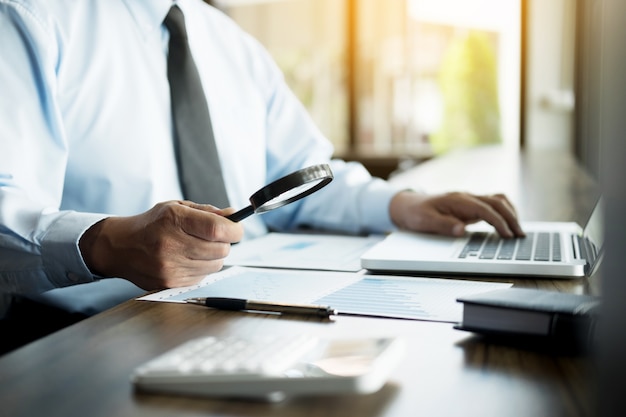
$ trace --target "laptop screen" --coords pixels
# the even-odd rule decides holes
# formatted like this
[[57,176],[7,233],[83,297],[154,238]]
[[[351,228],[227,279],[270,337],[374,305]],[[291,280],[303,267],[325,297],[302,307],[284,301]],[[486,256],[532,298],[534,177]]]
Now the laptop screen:
[[590,271],[587,274],[591,273],[593,268],[599,263],[599,259],[601,256],[602,248],[604,240],[604,223],[603,219],[604,215],[604,205],[603,200],[601,197],[596,204],[583,231],[583,239],[591,244],[590,247],[590,251],[592,252],[588,258]]

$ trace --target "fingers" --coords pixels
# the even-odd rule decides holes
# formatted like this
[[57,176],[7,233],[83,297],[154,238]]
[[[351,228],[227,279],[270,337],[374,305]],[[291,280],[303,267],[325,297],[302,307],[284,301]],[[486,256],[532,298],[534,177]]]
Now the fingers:
[[473,196],[477,199],[484,203],[489,208],[484,213],[484,220],[493,225],[501,236],[506,237],[520,237],[525,235],[519,223],[515,209],[509,200],[502,193],[490,196]]
[[500,194],[489,196],[476,196],[471,194],[459,192],[425,197],[423,195],[402,193],[392,199],[392,206],[390,206],[390,213],[395,223],[401,227],[417,231],[456,236],[462,235],[467,224],[484,221],[492,225],[502,237],[525,236],[519,224],[515,210],[510,202],[504,195]]
[[189,235],[205,241],[214,242],[234,243],[238,242],[242,239],[244,230],[241,224],[233,222],[225,217],[235,211],[232,208],[220,209],[210,205],[204,205],[186,201],[178,202],[183,208],[181,227],[183,231]]
[[229,207],[221,209],[209,204],[201,204],[186,200],[183,201],[179,201],[178,203],[189,207],[204,211],[213,213],[218,214],[225,217],[235,212],[235,208]]
[[442,235],[455,236],[462,236],[465,232],[465,226],[466,222],[459,220],[459,218],[455,216],[442,214],[443,213],[435,212],[429,216],[429,220],[422,230],[427,233],[434,233]]
[[194,274],[215,272],[217,264],[221,269],[223,259],[229,254],[231,244],[240,241],[243,236],[243,225],[227,220],[222,214],[230,210],[221,210],[209,205],[199,205],[187,202],[178,202],[178,204],[170,203],[165,203],[160,206],[154,222],[154,244],[159,257],[165,261],[169,266],[163,269],[175,269],[178,274]]
[[509,238],[523,234],[517,220],[516,214],[510,203],[502,196],[476,196],[469,194],[456,194],[457,200],[455,206],[452,207],[451,214],[455,216],[466,224],[473,223],[481,220],[491,224],[502,237]]

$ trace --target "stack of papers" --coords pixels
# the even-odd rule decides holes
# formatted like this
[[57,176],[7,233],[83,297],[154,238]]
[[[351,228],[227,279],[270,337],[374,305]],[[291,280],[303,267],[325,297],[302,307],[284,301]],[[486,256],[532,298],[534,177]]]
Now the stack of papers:
[[231,252],[225,261],[225,265],[236,265],[260,267],[300,269],[343,271],[357,272],[361,270],[360,261],[361,255],[376,244],[382,241],[385,236],[377,235],[367,237],[317,234],[298,234],[270,233],[265,236],[238,244],[232,246]]
[[369,275],[358,267],[360,255],[372,245],[379,241],[381,237],[357,237],[318,235],[296,235],[272,233],[261,238],[235,245],[225,263],[233,267],[208,276],[197,285],[167,290],[141,297],[140,300],[172,302],[184,302],[186,298],[203,297],[225,297],[274,302],[328,305],[344,314],[449,322],[458,324],[462,317],[462,305],[455,300],[464,296],[512,286],[507,283],[430,278]]

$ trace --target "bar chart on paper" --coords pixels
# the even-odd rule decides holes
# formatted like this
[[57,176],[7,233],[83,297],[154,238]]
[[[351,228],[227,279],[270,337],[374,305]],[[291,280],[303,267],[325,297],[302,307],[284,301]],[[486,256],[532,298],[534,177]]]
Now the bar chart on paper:
[[388,276],[380,277],[364,276],[362,279],[315,301],[316,304],[329,305],[343,313],[396,318],[454,322],[459,322],[462,314],[462,306],[455,301],[461,293],[475,293],[492,290],[496,286],[511,286],[509,284],[429,278],[397,277]]
[[450,322],[460,322],[462,313],[462,305],[455,300],[462,296],[511,286],[511,284],[476,281],[415,277],[375,276],[341,272],[317,271],[299,271],[276,269],[241,267],[236,266],[222,272],[210,275],[198,285],[161,291],[139,298],[150,301],[181,302],[188,298],[201,297],[228,297],[271,302],[294,303],[310,303],[330,306],[341,313],[381,317]]

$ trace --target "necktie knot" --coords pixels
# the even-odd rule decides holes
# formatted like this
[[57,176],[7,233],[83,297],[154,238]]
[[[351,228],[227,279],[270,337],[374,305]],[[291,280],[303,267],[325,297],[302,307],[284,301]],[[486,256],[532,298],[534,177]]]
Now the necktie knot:
[[167,28],[170,34],[170,37],[174,37],[178,38],[187,39],[187,34],[184,16],[180,8],[176,5],[172,6],[165,19],[164,24]]

